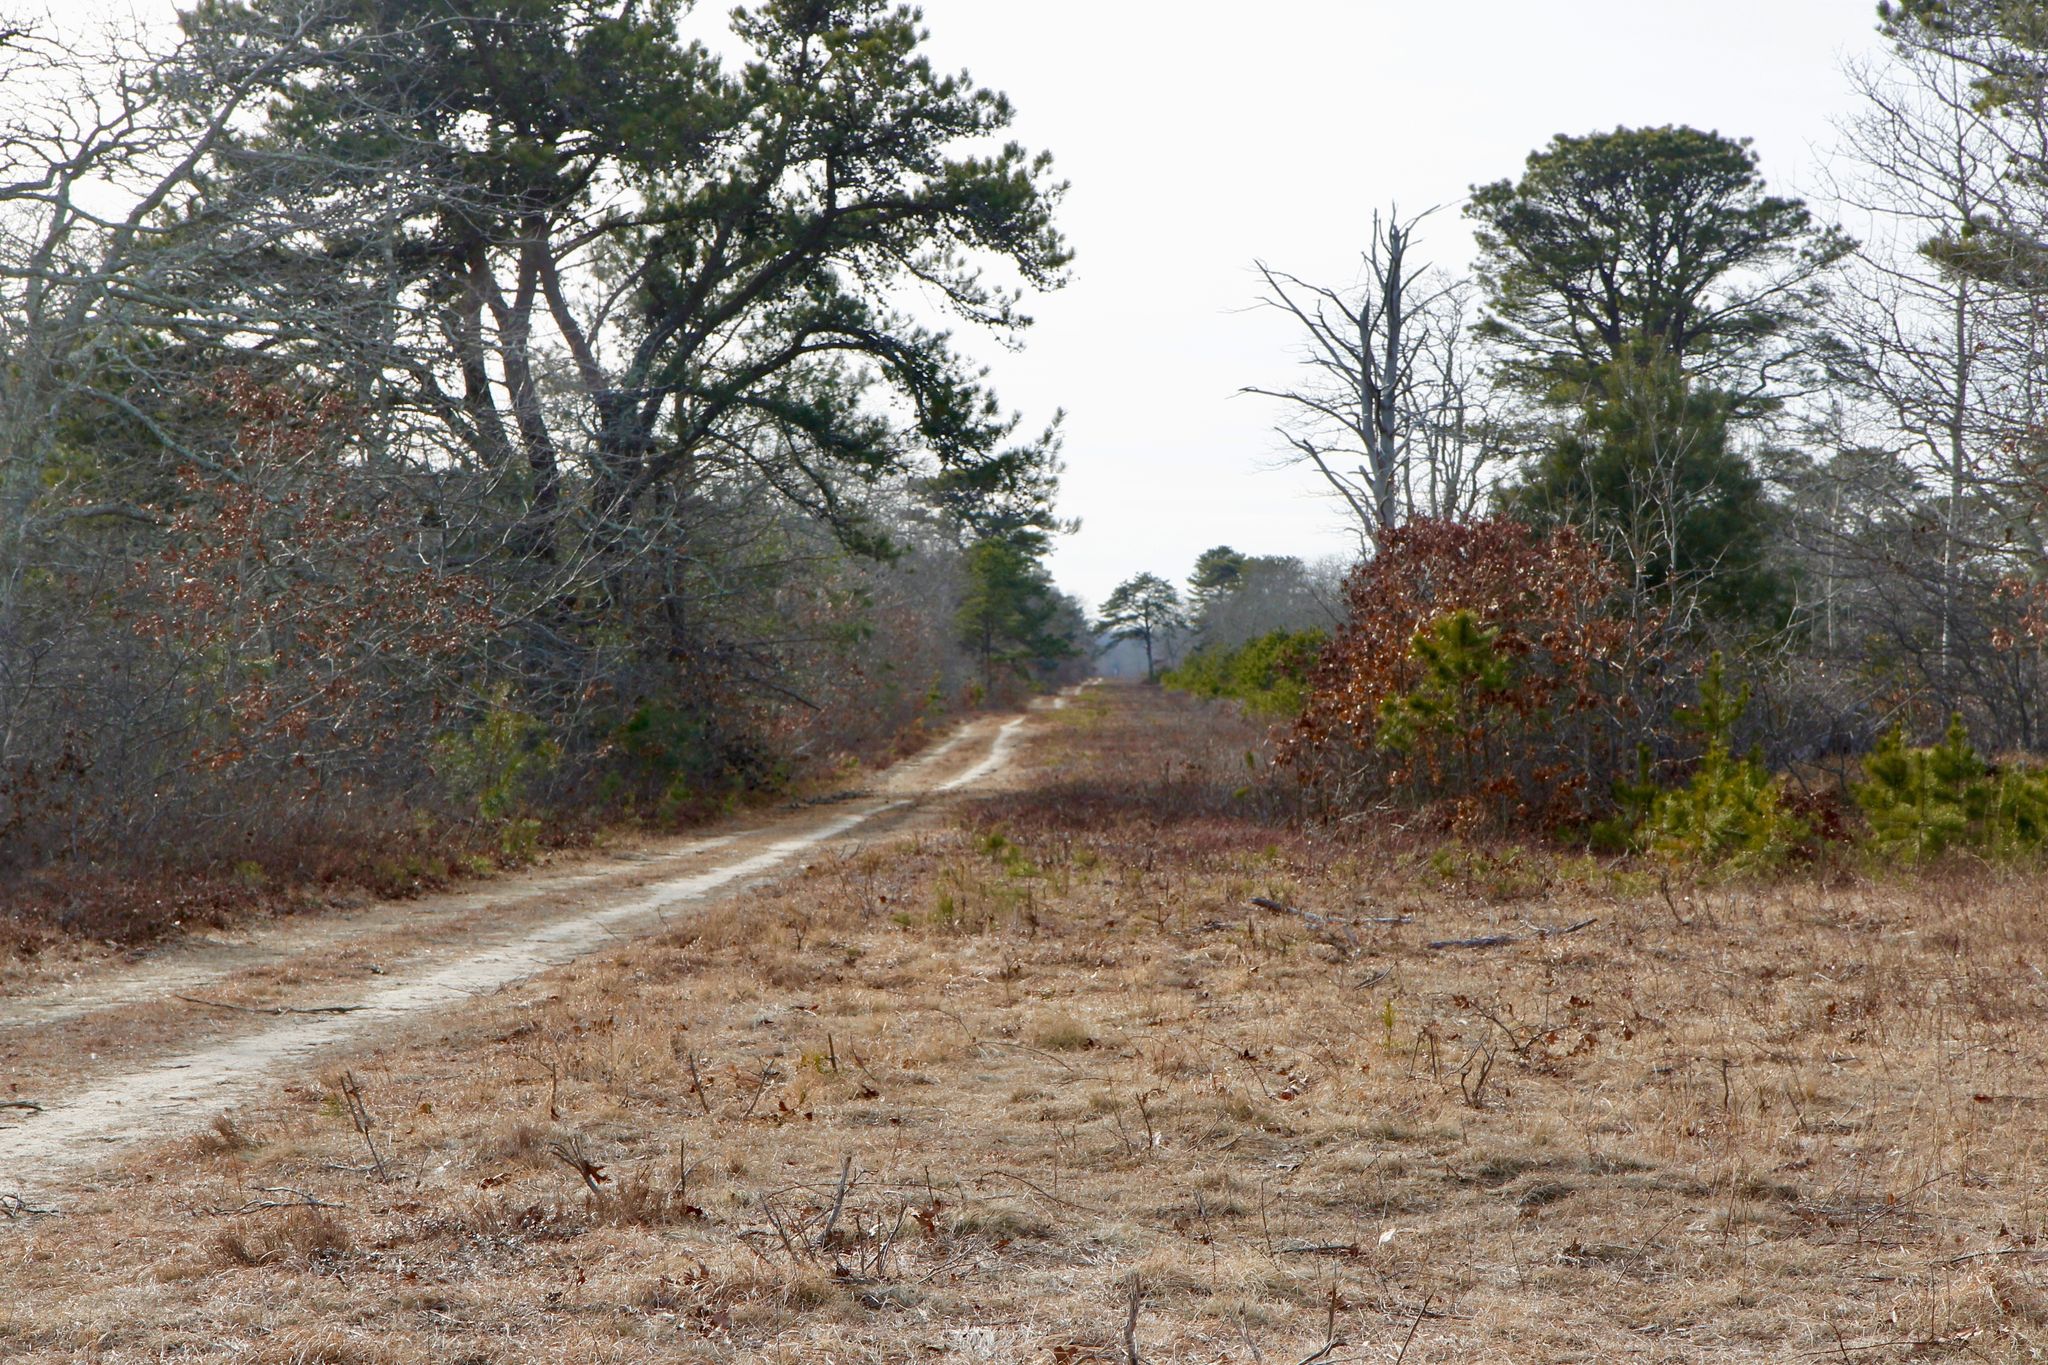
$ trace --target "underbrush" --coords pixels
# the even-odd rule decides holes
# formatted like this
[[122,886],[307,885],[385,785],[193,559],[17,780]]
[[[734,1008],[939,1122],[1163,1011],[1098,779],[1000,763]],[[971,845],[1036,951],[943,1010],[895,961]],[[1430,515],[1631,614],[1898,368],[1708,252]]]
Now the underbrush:
[[159,835],[147,846],[0,868],[0,951],[27,958],[66,943],[132,949],[262,916],[299,913],[371,899],[403,900],[523,867],[551,853],[587,847],[610,832],[675,832],[766,805],[813,799],[855,786],[867,770],[913,755],[932,743],[938,731],[924,718],[800,762],[774,758],[757,741],[713,734],[681,714],[643,707],[616,728],[607,778],[570,780],[557,770],[561,748],[542,725],[500,703],[487,708],[476,725],[435,746],[436,783],[447,795],[424,804],[355,802],[344,808],[251,790],[232,827]]
[[1274,722],[1299,716],[1308,698],[1308,683],[1329,637],[1325,631],[1315,629],[1291,632],[1275,631],[1228,650],[1205,646],[1195,651],[1184,663],[1161,676],[1162,685],[1200,697],[1238,702],[1248,715]]
[[240,858],[185,863],[169,857],[139,858],[85,865],[60,863],[12,875],[0,884],[0,934],[7,950],[26,957],[68,941],[134,949],[202,930],[223,928],[255,916],[299,913],[366,899],[406,899],[528,864],[543,851],[584,846],[592,836],[590,828],[563,821],[509,849],[498,826],[396,819],[347,830],[329,826],[307,830],[302,837],[245,842]]

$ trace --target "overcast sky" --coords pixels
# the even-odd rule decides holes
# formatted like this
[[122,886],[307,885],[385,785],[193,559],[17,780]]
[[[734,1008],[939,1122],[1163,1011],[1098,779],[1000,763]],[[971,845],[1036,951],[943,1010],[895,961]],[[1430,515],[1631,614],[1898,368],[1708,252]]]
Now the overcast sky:
[[1052,152],[1071,189],[1063,220],[1078,255],[1069,287],[1035,304],[1037,322],[1021,355],[983,347],[1002,397],[1035,422],[1058,407],[1070,413],[1063,512],[1085,523],[1055,553],[1060,583],[1095,604],[1122,578],[1144,569],[1182,580],[1201,549],[1224,542],[1251,553],[1328,554],[1351,548],[1333,509],[1302,469],[1275,469],[1274,405],[1235,390],[1288,378],[1291,338],[1281,318],[1253,310],[1255,257],[1317,282],[1351,283],[1373,209],[1396,200],[1404,212],[1449,203],[1425,235],[1424,254],[1449,266],[1466,262],[1471,243],[1454,206],[1473,184],[1517,175],[1527,154],[1555,134],[1679,122],[1754,139],[1773,189],[1812,192],[1834,120],[1853,106],[1840,68],[1845,57],[1876,52],[1875,0],[1290,0],[1166,5],[1153,0],[923,0],[934,58],[1012,96],[1020,141]]

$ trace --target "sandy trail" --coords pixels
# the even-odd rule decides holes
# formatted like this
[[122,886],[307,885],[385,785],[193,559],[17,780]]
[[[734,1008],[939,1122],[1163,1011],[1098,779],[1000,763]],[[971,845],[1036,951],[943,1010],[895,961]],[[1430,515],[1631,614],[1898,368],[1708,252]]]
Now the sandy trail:
[[[982,784],[1005,768],[1025,719],[970,723],[934,749],[885,772],[872,795],[776,820],[762,829],[687,841],[649,860],[662,872],[681,865],[689,871],[648,881],[644,868],[623,886],[617,868],[539,877],[422,905],[388,907],[341,922],[279,927],[224,961],[206,953],[154,963],[108,980],[0,1001],[0,1033],[32,1047],[39,1032],[102,1012],[171,999],[200,987],[222,988],[253,968],[285,965],[388,933],[396,916],[415,923],[422,914],[451,917],[459,932],[423,944],[370,980],[322,985],[315,1007],[335,1012],[247,1013],[229,1021],[233,1036],[200,1041],[223,1026],[220,1018],[190,1019],[183,1036],[169,1031],[149,1057],[36,1100],[41,1110],[0,1109],[0,1168],[9,1186],[46,1189],[139,1143],[197,1129],[216,1115],[269,1089],[281,1071],[303,1070],[326,1054],[368,1042],[422,1016],[673,923],[672,916],[767,879],[801,855],[853,835],[884,833],[916,805]],[[559,901],[566,893],[570,904],[521,916],[518,907]]]
[[[653,881],[704,861],[707,855],[752,844],[772,830],[755,828],[683,839],[599,858],[596,864],[499,880],[473,890],[377,904],[363,909],[287,919],[229,936],[186,939],[136,965],[0,996],[0,1038],[16,1028],[61,1024],[123,1005],[144,1004],[206,988],[253,971],[368,946],[399,947],[409,939],[467,932],[478,920],[498,921],[529,906],[547,916],[548,902],[603,895]],[[932,748],[883,772],[876,794],[912,797],[951,789],[936,778],[959,764],[962,754],[986,749],[993,722],[983,721],[961,727]]]

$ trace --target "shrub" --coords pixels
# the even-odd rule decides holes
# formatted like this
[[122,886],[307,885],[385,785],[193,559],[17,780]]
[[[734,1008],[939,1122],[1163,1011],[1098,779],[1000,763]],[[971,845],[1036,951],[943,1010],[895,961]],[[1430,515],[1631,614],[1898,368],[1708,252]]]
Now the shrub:
[[1730,873],[1768,872],[1782,867],[1813,835],[1812,826],[1788,805],[1782,786],[1755,754],[1737,758],[1732,748],[1732,731],[1749,704],[1750,690],[1746,685],[1731,694],[1727,688],[1722,655],[1714,654],[1701,683],[1699,704],[1678,710],[1679,722],[1704,740],[1704,750],[1686,785],[1655,795],[1639,833],[1639,842],[1673,860]]
[[1274,631],[1232,649],[1201,648],[1161,679],[1165,685],[1203,697],[1238,701],[1248,715],[1278,719],[1299,716],[1306,702],[1309,678],[1329,637],[1322,630]]
[[436,745],[439,771],[451,792],[473,808],[479,821],[498,829],[501,853],[523,862],[537,850],[541,823],[524,814],[530,789],[545,778],[560,756],[560,749],[541,720],[511,704],[510,689],[502,686],[494,692],[484,713],[469,731],[442,736]]
[[[1476,756],[1460,740],[1465,735],[1493,731],[1510,722],[1517,672],[1514,661],[1499,648],[1500,629],[1482,626],[1476,613],[1465,608],[1436,619],[1413,636],[1409,655],[1420,667],[1420,677],[1413,689],[1384,699],[1379,706],[1380,726],[1375,740],[1382,749],[1403,754],[1422,752],[1449,754],[1470,764]],[[1479,778],[1474,771],[1460,775],[1467,784]]]
[[678,698],[644,701],[610,732],[606,767],[608,796],[615,805],[668,824],[717,808],[746,791],[782,791],[790,780],[790,767],[757,737],[752,717],[735,703],[720,705],[693,703]]
[[1961,715],[1953,716],[1940,744],[1917,748],[1906,745],[1902,728],[1894,728],[1864,762],[1867,780],[1854,788],[1853,795],[1870,826],[1870,843],[1876,852],[1908,862],[1927,860],[1959,846],[2001,857],[2038,851],[2048,839],[2048,773],[2020,768],[1994,769],[1974,749]]
[[1637,745],[1658,736],[1659,699],[1668,662],[1660,617],[1619,612],[1619,574],[1598,549],[1568,528],[1541,536],[1516,521],[1498,518],[1468,523],[1421,519],[1387,535],[1377,554],[1347,579],[1348,621],[1326,650],[1312,677],[1308,701],[1281,754],[1306,784],[1339,809],[1391,802],[1437,808],[1460,822],[1551,828],[1594,820],[1614,809],[1616,784],[1634,771]]

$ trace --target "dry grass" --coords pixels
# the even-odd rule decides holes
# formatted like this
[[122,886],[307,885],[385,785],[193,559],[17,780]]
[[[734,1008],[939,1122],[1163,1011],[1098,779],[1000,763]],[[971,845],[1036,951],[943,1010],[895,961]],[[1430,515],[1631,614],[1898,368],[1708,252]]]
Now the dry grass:
[[[1035,779],[951,825],[828,859],[658,941],[632,945],[448,1016],[442,1032],[354,1063],[396,1178],[381,1184],[332,1081],[283,1086],[276,1100],[65,1199],[68,1215],[5,1224],[0,1358],[114,1361],[1120,1361],[1132,1282],[1143,1361],[1431,1361],[2032,1360],[2048,1342],[2044,1233],[2043,880],[1961,867],[1900,887],[1849,883],[1659,892],[1654,873],[1506,849],[1432,851],[1398,834],[1291,829],[1245,791],[1248,735],[1214,712],[1144,689],[1103,688],[1038,727]],[[1430,951],[1426,942],[1588,918],[1584,932],[1487,951]],[[1245,905],[1255,895],[1358,922],[1345,934]]]

